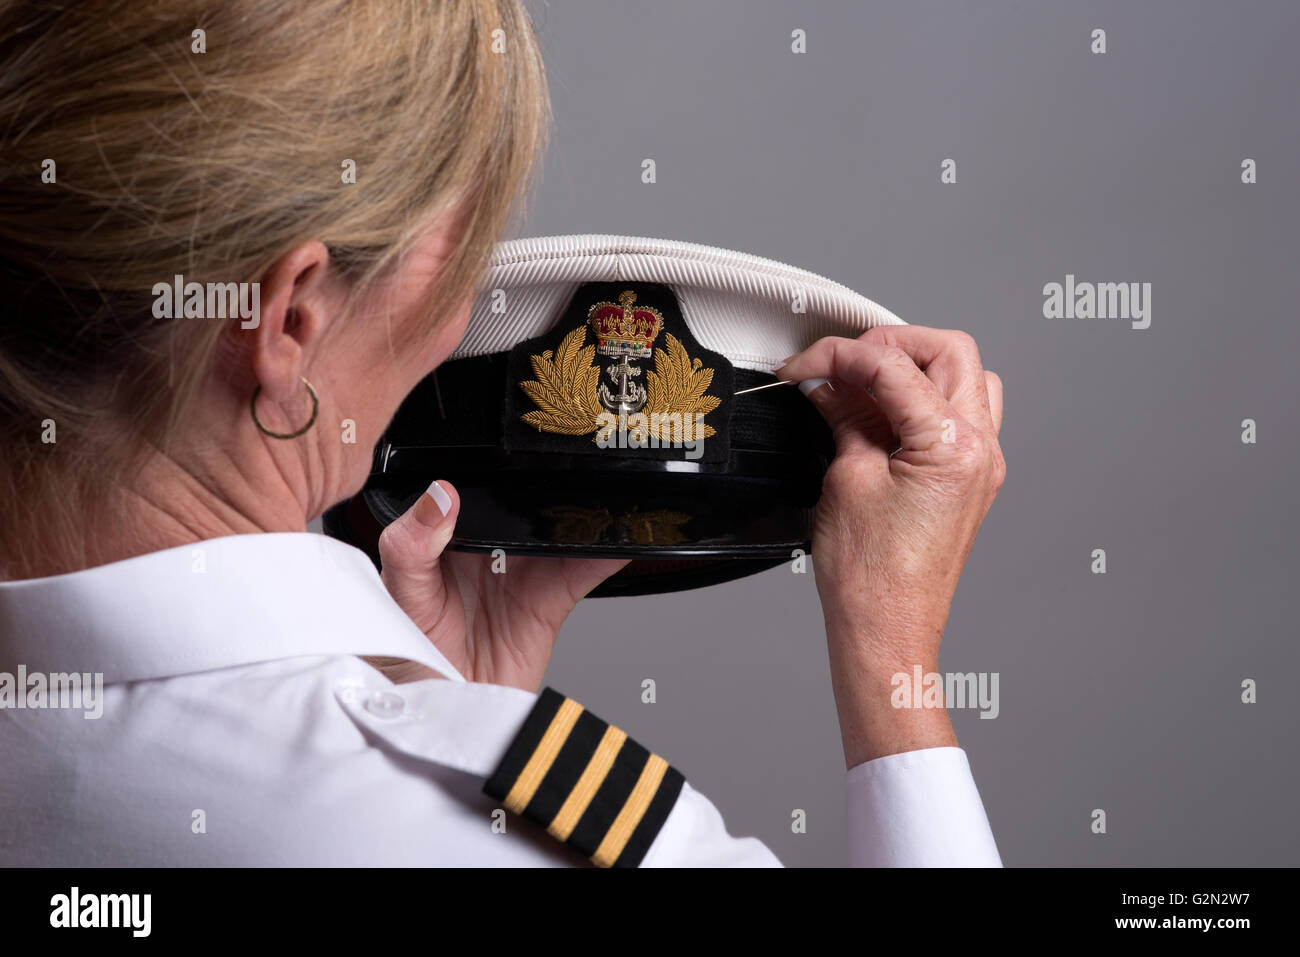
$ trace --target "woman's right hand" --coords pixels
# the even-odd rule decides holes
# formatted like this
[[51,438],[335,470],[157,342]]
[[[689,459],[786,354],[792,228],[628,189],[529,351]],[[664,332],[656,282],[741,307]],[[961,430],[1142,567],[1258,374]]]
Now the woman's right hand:
[[894,708],[891,699],[893,675],[937,672],[939,646],[957,583],[981,523],[1004,479],[1005,466],[997,438],[1002,416],[1001,379],[983,369],[974,340],[966,333],[913,326],[882,326],[856,340],[826,337],[787,361],[776,375],[800,383],[833,431],[837,453],[825,477],[813,541],[814,570],[826,621],[833,684],[848,767],[888,754],[957,743],[945,708]]

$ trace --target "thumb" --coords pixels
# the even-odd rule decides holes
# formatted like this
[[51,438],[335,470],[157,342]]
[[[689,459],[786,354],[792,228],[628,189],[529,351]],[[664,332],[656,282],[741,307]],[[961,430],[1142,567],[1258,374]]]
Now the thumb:
[[440,480],[434,482],[405,513],[386,527],[379,537],[378,546],[381,562],[381,577],[390,594],[414,621],[424,629],[431,628],[441,615],[446,598],[446,591],[439,567],[440,558],[453,535],[460,502],[458,494],[450,483]]

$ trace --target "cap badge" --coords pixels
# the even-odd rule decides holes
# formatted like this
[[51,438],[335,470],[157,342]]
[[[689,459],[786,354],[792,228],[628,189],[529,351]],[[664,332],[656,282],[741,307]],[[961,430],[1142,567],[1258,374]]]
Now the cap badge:
[[[519,384],[537,408],[522,415],[521,420],[539,430],[566,435],[584,435],[610,431],[609,421],[643,441],[650,437],[665,439],[681,434],[682,422],[694,423],[718,406],[721,398],[706,394],[715,372],[689,356],[679,338],[664,332],[665,348],[651,348],[664,326],[663,314],[653,307],[636,304],[637,294],[629,289],[618,296],[618,303],[599,301],[588,309],[587,322],[567,333],[554,353],[550,350],[528,357],[535,379]],[[696,439],[714,435],[713,427],[704,423],[695,430]],[[596,354],[618,360],[600,368],[594,364]],[[595,345],[586,345],[587,327],[595,333]],[[644,370],[636,363],[649,359],[654,368]],[[644,374],[644,385],[637,381]]]

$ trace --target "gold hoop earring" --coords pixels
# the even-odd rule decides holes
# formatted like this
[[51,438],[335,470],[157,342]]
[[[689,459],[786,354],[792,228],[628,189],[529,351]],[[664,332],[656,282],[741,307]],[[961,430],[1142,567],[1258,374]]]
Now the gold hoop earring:
[[312,384],[304,377],[300,377],[312,400],[312,410],[310,419],[304,426],[294,432],[286,433],[277,433],[266,428],[259,420],[256,409],[256,400],[261,390],[260,384],[255,390],[249,405],[254,423],[261,432],[273,438],[280,439],[293,439],[306,433],[315,423],[319,408],[318,396]]

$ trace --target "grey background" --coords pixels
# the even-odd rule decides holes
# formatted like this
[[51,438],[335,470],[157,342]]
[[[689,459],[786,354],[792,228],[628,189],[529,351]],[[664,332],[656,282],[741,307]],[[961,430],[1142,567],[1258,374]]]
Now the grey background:
[[[941,670],[1000,672],[1001,716],[952,712],[1007,865],[1293,865],[1300,863],[1294,687],[1300,668],[1294,613],[1297,564],[1297,246],[1300,5],[1289,2],[626,2],[555,0],[534,7],[555,103],[554,135],[524,234],[603,232],[674,238],[739,249],[813,269],[874,298],[910,322],[969,330],[1005,384],[1007,408],[1002,438],[1010,475],[970,558],[944,639]],[[584,601],[562,634],[547,680],[666,756],[718,805],[733,833],[759,836],[790,866],[845,863],[842,759],[814,579],[782,570],[677,597]],[[1152,282],[1152,324],[1042,318],[1043,286],[1070,273],[1080,280]],[[1241,704],[1241,680],[1259,681],[1259,703]],[[1109,574],[1090,573],[1090,552],[1106,548]],[[1259,444],[1241,443],[1241,420],[1258,420]],[[1242,158],[1258,161],[1258,184],[1240,183]],[[1089,53],[1092,28],[1107,30],[1108,53]],[[1091,809],[1107,810],[1108,834],[1090,833]],[[957,184],[940,184],[940,161],[957,160]],[[641,704],[641,679],[657,680],[658,703]],[[807,810],[807,834],[791,834],[791,809]],[[658,183],[641,184],[640,162],[656,159]],[[807,30],[807,53],[790,53],[792,29]]]

